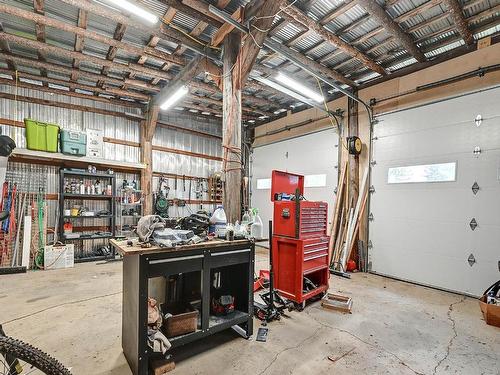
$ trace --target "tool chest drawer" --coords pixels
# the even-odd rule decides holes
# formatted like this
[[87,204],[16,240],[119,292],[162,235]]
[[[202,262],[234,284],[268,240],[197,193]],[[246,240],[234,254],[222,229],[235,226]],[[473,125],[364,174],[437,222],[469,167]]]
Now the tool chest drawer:
[[328,206],[326,202],[290,201],[280,201],[274,203],[274,211],[273,234],[281,236],[304,239],[309,238],[326,236],[327,232],[327,224]]
[[302,242],[303,258],[303,269],[304,275],[312,270],[316,270],[328,265],[328,245],[329,241],[327,236],[322,238],[318,238],[305,240]]

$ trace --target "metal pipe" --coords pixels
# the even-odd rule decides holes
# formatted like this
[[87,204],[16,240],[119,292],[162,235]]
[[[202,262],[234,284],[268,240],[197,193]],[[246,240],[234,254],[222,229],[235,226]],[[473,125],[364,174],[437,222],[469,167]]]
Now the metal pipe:
[[[368,113],[370,123],[372,122],[373,118],[372,110],[365,102],[355,95],[329,79],[324,77],[308,67],[308,66],[294,59],[294,57],[289,55],[282,45],[268,38],[266,38],[263,43],[264,46],[283,56],[302,69],[318,79],[364,106]],[[209,11],[223,20],[223,21],[232,25],[239,30],[247,34],[250,34],[250,29],[232,18],[231,15],[223,11],[212,5],[209,5]]]

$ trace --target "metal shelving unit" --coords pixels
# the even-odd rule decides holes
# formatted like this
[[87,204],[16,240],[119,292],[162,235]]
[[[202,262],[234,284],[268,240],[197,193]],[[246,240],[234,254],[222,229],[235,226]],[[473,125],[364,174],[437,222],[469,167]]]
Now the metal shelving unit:
[[[138,219],[142,218],[143,206],[143,198],[142,191],[131,187],[119,189],[119,193],[117,199],[116,211],[117,227],[117,235],[120,236],[135,237],[134,229],[136,228]],[[134,196],[134,202],[126,202],[132,196]],[[137,213],[131,215],[130,211]],[[128,213],[124,215],[124,211],[128,211]],[[123,229],[128,228],[130,229]]]
[[[62,168],[60,170],[59,192],[60,190],[59,199],[59,238],[65,242],[107,239],[116,238],[116,218],[114,214],[116,211],[116,177],[114,174],[102,173],[92,173],[76,170],[70,170]],[[76,178],[109,181],[108,185],[111,184],[113,195],[93,194],[82,194],[68,193],[64,191],[64,183],[66,178]],[[89,219],[106,219],[110,221],[109,226],[109,232],[101,234],[97,233],[93,234],[83,233],[77,238],[67,238],[64,233],[64,225],[67,220],[87,220]],[[64,215],[65,205],[65,200],[79,200],[83,202],[88,201],[104,201],[108,202],[108,211],[111,213],[107,215],[77,216],[70,216]],[[105,257],[90,256],[86,257],[75,258],[75,262],[82,262],[96,260],[97,258],[104,259]],[[111,255],[114,256],[114,248]]]

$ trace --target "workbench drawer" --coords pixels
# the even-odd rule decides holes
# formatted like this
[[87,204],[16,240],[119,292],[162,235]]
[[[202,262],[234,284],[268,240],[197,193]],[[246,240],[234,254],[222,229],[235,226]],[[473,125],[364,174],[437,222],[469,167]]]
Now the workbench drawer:
[[244,263],[248,263],[250,261],[251,251],[250,249],[242,249],[238,250],[235,250],[219,252],[212,252],[210,258],[210,263],[211,267],[221,267],[238,264]]
[[192,255],[188,256],[171,258],[149,259],[147,260],[148,264],[147,272],[149,278],[168,275],[198,271],[203,268],[203,264],[204,254],[199,254],[197,255]]

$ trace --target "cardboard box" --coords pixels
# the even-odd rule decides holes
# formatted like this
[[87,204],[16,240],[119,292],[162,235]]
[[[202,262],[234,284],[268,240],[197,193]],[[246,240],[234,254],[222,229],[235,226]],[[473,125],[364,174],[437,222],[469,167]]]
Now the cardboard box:
[[66,268],[70,268],[74,267],[74,244],[67,244],[62,246],[45,246],[44,253],[44,269],[47,270]]
[[488,296],[484,295],[480,298],[479,302],[482,313],[487,324],[493,326],[500,327],[500,305],[488,304],[486,303],[487,297]]
[[87,156],[97,158],[104,158],[104,132],[101,130],[87,129]]

